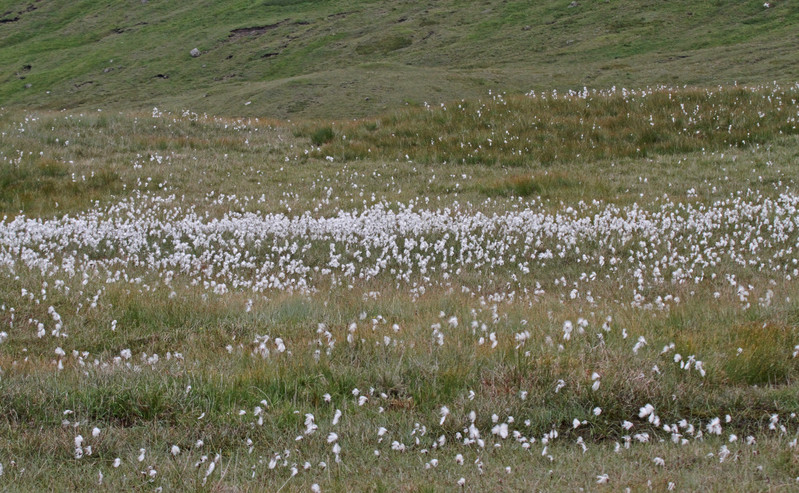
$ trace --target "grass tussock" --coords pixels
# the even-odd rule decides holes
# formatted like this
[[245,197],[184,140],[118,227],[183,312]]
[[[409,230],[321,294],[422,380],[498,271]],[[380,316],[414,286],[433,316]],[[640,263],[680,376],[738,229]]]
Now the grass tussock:
[[729,348],[735,352],[735,357],[729,358],[725,366],[726,373],[733,382],[750,385],[783,385],[789,383],[796,378],[796,370],[799,365],[791,350],[799,341],[799,332],[796,327],[766,322],[762,323],[750,323],[739,326],[732,332],[734,348]]
[[519,197],[548,196],[579,187],[583,185],[576,178],[564,172],[554,172],[543,171],[527,175],[515,175],[487,185],[478,186],[481,192],[490,197],[506,196]]
[[310,134],[310,139],[312,144],[316,146],[320,146],[328,143],[332,141],[335,135],[334,134],[332,127],[326,126],[318,129],[314,131]]
[[112,170],[102,169],[77,176],[70,165],[59,160],[42,158],[43,159],[25,159],[14,162],[0,162],[0,210],[15,212],[23,210],[31,211],[56,209],[61,206],[68,210],[87,206],[95,200],[104,199],[121,192],[122,188],[119,175]]
[[513,167],[611,159],[638,158],[701,151],[713,151],[762,144],[780,136],[797,135],[796,104],[799,89],[793,86],[785,88],[764,87],[760,88],[730,87],[709,90],[658,88],[635,91],[588,91],[564,94],[542,93],[519,96],[496,95],[487,100],[459,102],[393,112],[376,120],[345,124],[342,132],[347,133],[347,140],[333,140],[315,155],[322,157],[329,155],[349,160],[375,158],[436,164],[448,162]]

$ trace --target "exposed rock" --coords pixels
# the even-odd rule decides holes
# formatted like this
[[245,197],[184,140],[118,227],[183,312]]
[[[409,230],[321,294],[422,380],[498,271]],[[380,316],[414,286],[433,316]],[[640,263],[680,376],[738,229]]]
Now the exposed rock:
[[568,7],[570,8],[574,8],[579,6],[580,4],[576,1],[572,1],[569,5]]
[[258,26],[235,29],[230,31],[229,38],[240,38],[246,36],[259,36],[271,30],[275,29],[288,22],[290,19],[286,19],[273,24]]
[[190,55],[195,58],[200,56],[201,54],[200,50],[198,48],[194,48],[190,51]]
[[15,16],[9,17],[14,14],[13,11],[8,11],[0,15],[0,24],[6,23],[10,23],[19,21],[22,14],[28,13],[33,11],[38,8],[32,4],[31,4],[25,9],[17,12]]

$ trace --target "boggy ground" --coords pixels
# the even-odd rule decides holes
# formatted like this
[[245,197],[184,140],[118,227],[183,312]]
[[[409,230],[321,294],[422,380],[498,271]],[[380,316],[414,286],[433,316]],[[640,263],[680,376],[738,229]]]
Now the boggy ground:
[[691,90],[660,88],[485,99],[387,114],[374,120],[290,122],[216,118],[191,113],[32,113],[7,110],[0,114],[3,221],[0,225],[0,394],[0,483],[4,489],[266,490],[578,490],[768,490],[795,487],[799,471],[797,444],[799,325],[796,86]]

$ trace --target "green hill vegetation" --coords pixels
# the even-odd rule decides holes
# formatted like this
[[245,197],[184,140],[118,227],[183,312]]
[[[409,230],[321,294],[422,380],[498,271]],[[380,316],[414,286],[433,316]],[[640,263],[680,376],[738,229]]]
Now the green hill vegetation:
[[241,116],[300,117],[350,117],[376,114],[404,104],[438,103],[486,95],[489,89],[520,92],[536,89],[659,85],[699,85],[796,81],[799,77],[798,26],[799,11],[787,2],[774,2],[768,9],[759,1],[560,1],[535,2],[492,0],[478,2],[344,1],[293,1],[289,0],[169,2],[162,0],[91,2],[92,1],[0,1],[0,105],[51,109],[74,108],[135,109],[162,108]]

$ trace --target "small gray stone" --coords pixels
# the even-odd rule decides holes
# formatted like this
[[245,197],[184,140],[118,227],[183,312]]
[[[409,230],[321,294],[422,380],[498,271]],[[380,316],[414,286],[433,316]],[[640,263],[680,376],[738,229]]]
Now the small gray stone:
[[195,58],[200,56],[201,54],[200,50],[198,48],[194,48],[190,51],[190,55]]
[[28,83],[23,86],[27,89],[31,88],[32,86],[32,84],[30,83]]
[[569,5],[568,7],[570,8],[574,8],[579,6],[579,3],[576,1],[572,1]]

